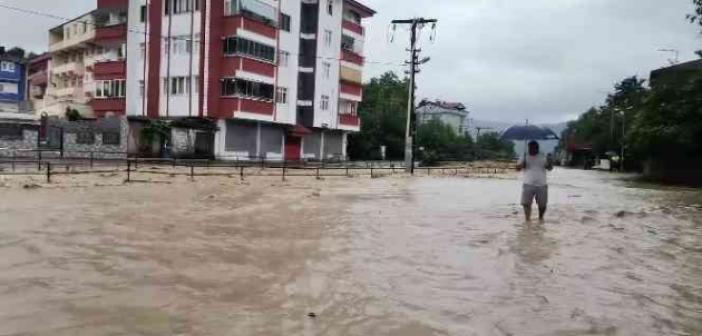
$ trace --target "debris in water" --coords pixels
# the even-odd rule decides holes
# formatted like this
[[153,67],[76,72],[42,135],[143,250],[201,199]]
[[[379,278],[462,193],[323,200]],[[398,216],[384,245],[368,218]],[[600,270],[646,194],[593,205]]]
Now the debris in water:
[[313,312],[310,312],[306,315],[311,318],[316,318],[317,316],[317,314]]
[[23,187],[25,189],[36,189],[41,188],[41,186],[37,184],[31,183],[29,184],[24,184]]
[[623,218],[628,216],[633,215],[633,213],[623,210],[618,212],[614,215],[618,218]]

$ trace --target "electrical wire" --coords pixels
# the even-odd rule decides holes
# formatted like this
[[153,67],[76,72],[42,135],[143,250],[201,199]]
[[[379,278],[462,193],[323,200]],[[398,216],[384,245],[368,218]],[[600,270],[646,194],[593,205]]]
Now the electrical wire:
[[[45,17],[57,20],[64,21],[64,24],[72,22],[81,23],[99,28],[100,27],[97,23],[72,19],[45,12],[23,8],[13,6],[0,3],[0,7],[5,9],[32,15]],[[160,39],[165,40],[167,44],[169,40],[177,41],[179,40],[189,42],[192,44],[200,44],[204,43],[198,39],[193,39],[177,36],[170,36],[160,35]],[[364,63],[383,65],[401,65],[405,63],[394,61],[364,60]],[[142,38],[144,35],[153,36],[144,30],[132,27],[127,27],[127,33],[139,34]],[[314,57],[317,59],[339,61],[344,61],[344,58],[317,56]],[[288,53],[288,56],[303,57],[309,57],[301,54]],[[278,50],[282,52],[286,50]]]

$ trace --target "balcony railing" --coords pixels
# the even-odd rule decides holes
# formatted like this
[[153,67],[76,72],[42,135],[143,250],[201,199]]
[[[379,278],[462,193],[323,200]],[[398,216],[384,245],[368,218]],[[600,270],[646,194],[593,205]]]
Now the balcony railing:
[[127,34],[127,28],[126,24],[122,23],[122,24],[113,25],[109,26],[102,26],[97,28],[96,31],[94,40],[98,43],[104,44],[125,42]]
[[339,114],[339,123],[342,125],[349,126],[353,126],[357,127],[360,126],[360,117],[356,115],[348,114]]
[[342,50],[342,60],[345,61],[362,66],[363,64],[364,66],[364,57],[353,52],[348,50]]
[[127,0],[98,0],[97,3],[97,8],[99,9],[120,8],[127,8],[128,6],[129,1]]
[[77,76],[81,76],[84,72],[84,67],[82,63],[76,62],[69,62],[63,64],[54,66],[52,69],[52,73],[56,75]]
[[123,60],[117,60],[115,61],[109,61],[99,62],[95,63],[93,72],[95,80],[121,79],[125,78],[126,74],[126,62]]
[[352,21],[344,20],[343,19],[342,24],[343,29],[346,29],[360,35],[364,35],[364,27],[361,25]]

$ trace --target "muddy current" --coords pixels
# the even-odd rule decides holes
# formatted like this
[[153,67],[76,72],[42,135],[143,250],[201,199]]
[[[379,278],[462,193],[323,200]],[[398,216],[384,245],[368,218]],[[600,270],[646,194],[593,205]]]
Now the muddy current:
[[482,178],[442,177],[337,178],[318,181],[308,178],[287,181],[208,179],[157,184],[75,187],[70,185],[46,187],[30,190],[0,187],[0,335],[702,335],[702,194],[699,190],[641,184],[614,174],[560,169],[550,175],[550,207],[544,223],[524,221],[518,204],[520,183],[515,177]]

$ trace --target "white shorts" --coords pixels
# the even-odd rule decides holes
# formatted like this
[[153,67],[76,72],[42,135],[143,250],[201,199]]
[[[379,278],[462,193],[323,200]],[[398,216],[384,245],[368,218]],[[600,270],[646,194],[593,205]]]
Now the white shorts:
[[534,199],[539,207],[540,208],[546,208],[548,201],[548,186],[536,186],[525,184],[524,183],[523,187],[521,199],[521,204],[525,206],[532,206]]

